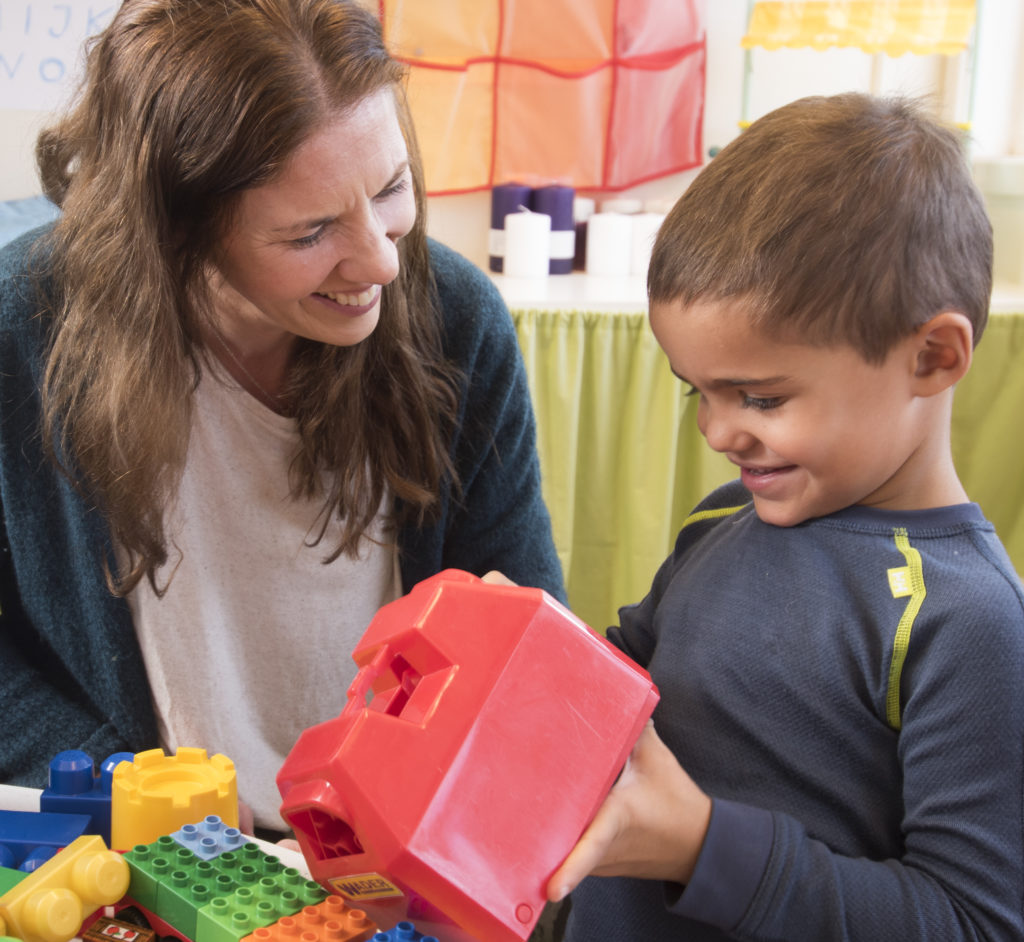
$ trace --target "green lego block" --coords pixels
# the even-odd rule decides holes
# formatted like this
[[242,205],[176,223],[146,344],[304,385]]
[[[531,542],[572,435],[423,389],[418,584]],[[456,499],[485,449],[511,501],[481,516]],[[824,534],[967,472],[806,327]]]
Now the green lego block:
[[324,900],[328,894],[317,882],[305,878],[295,868],[286,868],[278,858],[264,853],[258,845],[250,843],[205,860],[182,846],[169,835],[150,844],[137,846],[125,854],[132,873],[129,895],[139,904],[195,942],[236,942],[253,931]]
[[0,867],[0,898],[29,875],[19,870],[5,867]]
[[158,912],[158,891],[161,884],[176,870],[187,868],[191,860],[200,860],[192,852],[185,849],[169,836],[165,836],[148,845],[138,845],[123,855],[129,864],[131,875],[129,894],[137,903],[155,913]]
[[188,938],[193,939],[195,934],[198,910],[217,896],[233,890],[229,880],[226,884],[218,883],[219,874],[209,861],[199,859],[194,867],[173,871],[158,887],[156,914]]
[[216,898],[199,911],[194,942],[237,942],[257,929],[270,925],[280,917],[273,903],[261,898],[260,892],[248,887],[240,887],[232,896]]
[[303,878],[299,872],[291,868],[278,868],[272,864],[268,867],[274,875],[261,877],[255,884],[241,886],[229,897],[217,898],[199,911],[194,942],[237,942],[257,929],[274,923],[283,916],[295,914],[308,905],[314,905],[326,898],[327,892],[316,882]]

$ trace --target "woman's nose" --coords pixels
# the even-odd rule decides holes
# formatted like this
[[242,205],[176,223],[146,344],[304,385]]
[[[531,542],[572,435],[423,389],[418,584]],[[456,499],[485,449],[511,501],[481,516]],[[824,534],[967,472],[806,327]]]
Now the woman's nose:
[[339,270],[348,281],[386,285],[397,277],[399,270],[399,257],[396,236],[390,232],[385,221],[370,213],[359,229],[358,236],[350,246],[350,250],[345,259],[339,263]]

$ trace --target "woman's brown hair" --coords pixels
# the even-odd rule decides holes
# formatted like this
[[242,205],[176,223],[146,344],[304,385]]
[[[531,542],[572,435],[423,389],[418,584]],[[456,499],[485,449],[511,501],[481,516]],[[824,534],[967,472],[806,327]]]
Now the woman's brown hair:
[[341,542],[328,550],[325,561],[356,552],[386,493],[397,499],[396,524],[428,520],[446,480],[455,481],[448,448],[455,409],[454,374],[444,360],[426,238],[422,168],[404,96],[404,68],[387,54],[376,17],[352,0],[126,0],[110,25],[89,48],[83,89],[63,120],[40,135],[36,155],[45,192],[64,211],[51,236],[53,333],[43,388],[43,433],[54,457],[104,513],[129,563],[109,579],[114,592],[128,593],[144,575],[156,586],[155,571],[168,557],[162,514],[184,464],[203,347],[201,336],[212,315],[207,275],[243,191],[268,182],[323,121],[381,89],[392,88],[409,150],[418,214],[415,226],[399,243],[400,275],[384,289],[379,324],[369,338],[350,348],[299,341],[287,388],[301,441],[291,469],[293,494],[324,499],[317,544],[333,515],[343,518]]

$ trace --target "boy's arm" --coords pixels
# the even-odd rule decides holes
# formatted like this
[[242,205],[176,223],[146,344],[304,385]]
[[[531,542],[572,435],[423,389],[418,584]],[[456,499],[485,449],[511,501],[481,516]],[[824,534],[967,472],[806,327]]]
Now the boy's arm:
[[[936,621],[934,634],[919,624],[901,686],[903,713],[897,748],[903,776],[902,854],[883,861],[845,855],[819,841],[795,818],[775,811],[772,850],[756,893],[742,912],[734,911],[737,924],[720,927],[748,938],[867,940],[894,938],[903,940],[1018,939],[1024,937],[1024,817],[1021,784],[1024,779],[1024,697],[1024,616],[1018,591],[1001,594],[1002,605],[970,597],[957,613],[946,609]],[[704,908],[695,879],[674,908],[677,913],[701,919]],[[743,848],[735,843],[726,852],[741,860]],[[954,631],[941,631],[941,621],[957,626]]]
[[[750,939],[797,940],[816,938],[869,942],[888,937],[908,941],[1024,938],[1024,810],[1022,806],[1024,707],[1020,693],[1024,675],[1023,616],[980,612],[957,637],[974,641],[938,652],[921,637],[923,657],[907,665],[903,688],[905,704],[898,748],[904,776],[903,854],[883,861],[842,854],[816,838],[794,816],[737,802],[709,800],[710,816],[696,800],[687,812],[687,804],[699,790],[668,752],[663,764],[656,755],[647,766],[658,774],[622,776],[582,839],[548,885],[549,898],[558,899],[587,874],[634,876],[666,881],[665,903],[674,914]],[[692,837],[694,825],[704,834],[700,844]]]
[[550,879],[547,892],[550,901],[561,901],[586,875],[613,876],[624,875],[682,883],[690,881],[707,830],[711,812],[711,800],[698,788],[657,735],[652,723],[648,722],[613,789],[569,856]]

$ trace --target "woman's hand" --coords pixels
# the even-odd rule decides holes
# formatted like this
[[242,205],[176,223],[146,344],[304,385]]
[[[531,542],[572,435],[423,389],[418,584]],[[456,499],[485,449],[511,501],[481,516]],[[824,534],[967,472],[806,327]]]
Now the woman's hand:
[[253,835],[255,827],[254,824],[254,815],[251,807],[240,800],[238,804],[239,824],[239,830],[246,835]]
[[711,799],[700,790],[656,734],[653,724],[649,722],[639,738],[619,778],[578,843],[547,884],[548,898],[554,902],[561,900],[587,875],[626,876],[686,883],[692,875],[710,821]]

